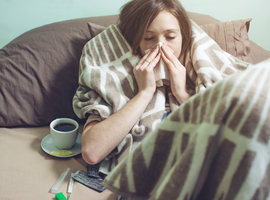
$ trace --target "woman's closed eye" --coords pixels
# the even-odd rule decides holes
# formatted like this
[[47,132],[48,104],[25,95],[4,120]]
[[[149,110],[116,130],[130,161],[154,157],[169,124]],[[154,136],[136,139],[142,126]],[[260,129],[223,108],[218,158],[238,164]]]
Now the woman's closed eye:
[[176,38],[175,36],[170,36],[166,37],[167,39],[172,40]]
[[145,41],[149,41],[155,39],[153,38],[144,38]]
[[148,37],[144,38],[145,41],[149,41],[154,39],[154,37]]

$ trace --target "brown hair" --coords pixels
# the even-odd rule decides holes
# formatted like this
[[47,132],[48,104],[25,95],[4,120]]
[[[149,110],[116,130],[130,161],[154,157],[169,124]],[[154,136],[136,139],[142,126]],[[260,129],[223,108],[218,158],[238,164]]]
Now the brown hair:
[[159,13],[164,10],[166,10],[169,12],[178,20],[183,40],[182,44],[182,48],[181,55],[186,51],[189,45],[191,38],[191,26],[189,18],[186,11],[178,0],[132,0],[124,5],[121,9],[118,26],[121,31],[123,35],[131,46],[134,54],[140,54],[139,50],[139,46],[144,34],[148,27]]

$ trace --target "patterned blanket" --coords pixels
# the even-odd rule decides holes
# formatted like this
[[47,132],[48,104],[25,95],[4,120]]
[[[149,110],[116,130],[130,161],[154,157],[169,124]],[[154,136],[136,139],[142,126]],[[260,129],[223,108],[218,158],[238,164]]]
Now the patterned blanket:
[[[135,78],[133,74],[133,69],[141,58],[132,54],[132,49],[115,25],[112,25],[106,29],[87,43],[83,50],[80,62],[79,79],[79,86],[73,99],[73,107],[75,112],[79,118],[84,118],[88,117],[88,122],[95,120],[101,121],[107,118],[120,109],[132,98],[137,94],[138,90]],[[190,48],[181,59],[182,64],[186,67],[188,90],[191,95],[204,90],[209,87],[214,83],[229,75],[245,70],[250,65],[228,54],[219,47],[199,26],[192,22],[192,40]],[[175,110],[179,105],[171,93],[166,92],[166,86],[156,88],[157,89],[152,100],[141,117],[131,131],[133,142],[140,142],[148,134],[154,130],[161,120],[165,110],[165,94],[169,95],[170,110]]]
[[270,114],[270,59],[241,72],[230,76],[218,82],[208,89],[195,95],[177,109],[159,124],[157,128],[142,141],[139,146],[108,175],[103,184],[109,189],[124,196],[138,198],[146,198],[152,200],[186,200],[190,199],[203,200],[263,200],[270,199]]

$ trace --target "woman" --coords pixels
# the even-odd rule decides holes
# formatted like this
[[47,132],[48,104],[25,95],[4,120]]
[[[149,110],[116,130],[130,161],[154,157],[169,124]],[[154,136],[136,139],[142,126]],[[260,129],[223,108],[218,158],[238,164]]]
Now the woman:
[[[142,58],[133,71],[135,76],[138,87],[138,94],[133,98],[117,112],[112,115],[104,121],[93,121],[85,125],[82,135],[82,155],[85,161],[92,165],[100,162],[123,140],[140,117],[151,100],[156,89],[156,85],[154,73],[154,68],[162,58],[170,71],[170,90],[180,105],[185,102],[190,96],[186,88],[186,71],[184,66],[180,63],[179,58],[185,51],[188,48],[191,36],[191,28],[189,19],[185,10],[177,0],[133,0],[126,4],[122,9],[119,20],[120,22],[118,26],[124,36],[132,48],[135,55],[138,55]],[[163,42],[162,49],[163,53],[160,52],[158,47],[152,49],[146,54],[145,50],[149,49],[158,42]]]

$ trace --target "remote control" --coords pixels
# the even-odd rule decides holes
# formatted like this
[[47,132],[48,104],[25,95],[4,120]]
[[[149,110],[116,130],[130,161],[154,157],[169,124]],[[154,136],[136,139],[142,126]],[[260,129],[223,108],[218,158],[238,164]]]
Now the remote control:
[[95,178],[100,178],[98,179],[102,178],[99,176],[99,163],[95,165],[93,165],[87,164],[87,176]]
[[95,190],[96,191],[101,192],[105,190],[106,189],[102,184],[103,181],[100,179],[92,177],[87,176],[87,173],[83,172],[82,170],[79,170],[75,172],[72,177],[77,181],[90,188]]

